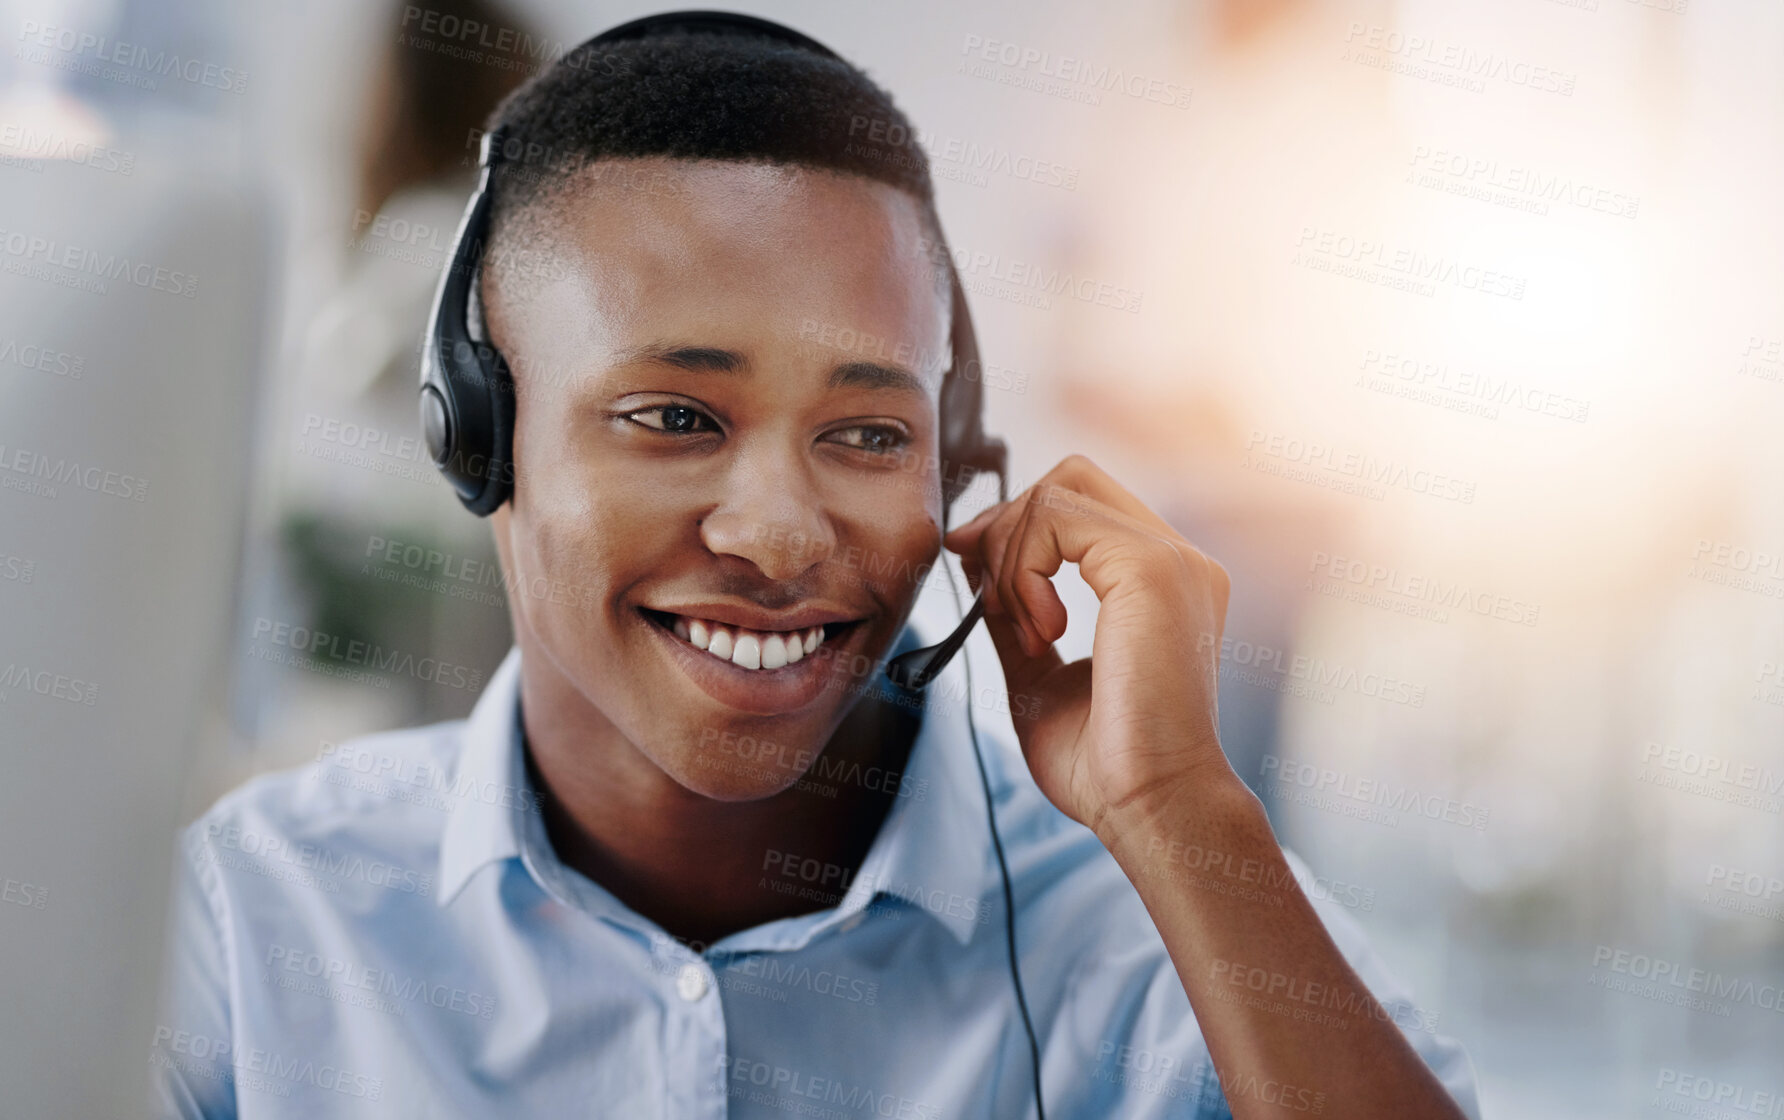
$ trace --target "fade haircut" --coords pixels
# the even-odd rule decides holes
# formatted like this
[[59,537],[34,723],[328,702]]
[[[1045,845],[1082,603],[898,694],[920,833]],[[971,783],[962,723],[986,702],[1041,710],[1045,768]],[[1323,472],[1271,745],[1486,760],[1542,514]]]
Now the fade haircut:
[[655,157],[771,164],[844,173],[891,186],[916,199],[938,269],[938,289],[946,299],[945,242],[941,235],[928,161],[907,118],[886,91],[850,63],[752,32],[673,29],[642,38],[579,45],[507,97],[490,116],[489,130],[503,129],[504,160],[493,176],[491,241],[515,237],[532,246],[546,238],[550,203],[573,189],[578,173],[601,160]]

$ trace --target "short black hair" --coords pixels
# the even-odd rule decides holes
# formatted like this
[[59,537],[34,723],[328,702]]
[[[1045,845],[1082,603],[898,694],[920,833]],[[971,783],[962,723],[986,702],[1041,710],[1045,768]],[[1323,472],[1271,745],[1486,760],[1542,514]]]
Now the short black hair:
[[488,128],[502,131],[504,159],[492,182],[492,235],[520,212],[566,188],[576,172],[601,159],[659,157],[769,163],[832,171],[888,184],[915,198],[938,244],[940,232],[929,165],[911,124],[889,94],[850,62],[752,32],[673,29],[639,38],[579,45],[507,97],[492,114]]

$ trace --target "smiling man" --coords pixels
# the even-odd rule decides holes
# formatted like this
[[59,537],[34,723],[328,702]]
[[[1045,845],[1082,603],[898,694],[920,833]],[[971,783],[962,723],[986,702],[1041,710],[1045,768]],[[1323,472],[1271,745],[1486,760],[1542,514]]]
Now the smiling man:
[[[957,487],[943,440],[954,292],[922,152],[858,138],[910,133],[889,97],[852,66],[772,26],[656,26],[648,33],[581,46],[503,103],[491,125],[524,157],[497,165],[476,314],[513,375],[512,489],[490,520],[511,595],[515,646],[467,721],[376,736],[332,748],[315,768],[258,779],[222,800],[185,834],[167,1001],[151,1052],[170,1116],[1008,1117],[1453,1116],[1476,1113],[1468,1059],[1394,985],[1339,905],[1282,848],[1220,751],[1213,701],[1228,577],[1094,465],[1076,456],[945,537],[985,596],[1022,755],[988,748],[982,778],[966,708],[892,686],[880,666],[921,642],[907,625]],[[1093,658],[1066,666],[1053,651],[1067,620],[1048,577],[1072,561],[1101,600]]]

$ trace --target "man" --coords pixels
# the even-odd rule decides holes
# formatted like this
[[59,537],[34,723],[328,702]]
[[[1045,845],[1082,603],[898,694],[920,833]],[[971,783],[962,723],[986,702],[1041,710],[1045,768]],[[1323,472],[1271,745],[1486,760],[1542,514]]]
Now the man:
[[[1395,987],[1334,903],[1312,903],[1217,743],[1214,697],[1227,576],[1100,470],[1079,456],[945,536],[985,598],[1026,769],[987,749],[997,835],[988,830],[966,706],[912,703],[877,667],[918,641],[905,625],[943,534],[938,391],[949,345],[950,287],[926,164],[913,144],[857,139],[910,134],[886,93],[843,62],[769,36],[680,32],[578,48],[503,104],[491,125],[535,157],[498,173],[479,309],[514,378],[513,492],[491,522],[509,588],[516,645],[466,722],[375,736],[328,750],[318,767],[250,782],[188,829],[168,1008],[153,1051],[172,1114],[249,1116],[1010,1117],[1046,1112],[1056,1117],[1456,1117],[1476,1110],[1468,1060]],[[1101,600],[1093,659],[1064,666],[1052,648],[1067,619],[1047,577],[1072,561]],[[1012,976],[1000,859],[1007,861],[1019,970]],[[838,339],[894,340],[866,353]]]

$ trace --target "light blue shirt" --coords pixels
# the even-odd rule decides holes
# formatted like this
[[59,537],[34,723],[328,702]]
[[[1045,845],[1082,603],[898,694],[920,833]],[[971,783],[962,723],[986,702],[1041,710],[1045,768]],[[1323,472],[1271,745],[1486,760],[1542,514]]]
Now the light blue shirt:
[[[813,785],[881,781],[898,792],[861,868],[851,880],[798,852],[766,854],[761,885],[809,899],[813,912],[745,929],[695,953],[554,856],[524,764],[518,718],[519,652],[512,650],[466,720],[326,745],[315,765],[255,779],[223,798],[184,833],[166,995],[151,1051],[166,1116],[312,1119],[316,1117],[617,1117],[626,1120],[785,1120],[786,1116],[926,1120],[1033,1116],[1030,1055],[1008,975],[1001,890],[967,726],[960,662],[932,685],[904,777],[813,769]],[[1309,1087],[1219,1082],[1179,978],[1134,888],[1092,833],[1061,815],[1034,787],[1007,736],[981,733],[1015,894],[1023,981],[1041,1048],[1044,1100],[1051,1118],[1229,1117],[1227,1092],[1325,1105]],[[1341,905],[1314,890],[1315,907],[1345,955],[1470,1116],[1478,1117],[1470,1062],[1395,985]],[[713,746],[747,764],[749,743]]]

